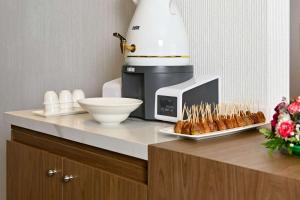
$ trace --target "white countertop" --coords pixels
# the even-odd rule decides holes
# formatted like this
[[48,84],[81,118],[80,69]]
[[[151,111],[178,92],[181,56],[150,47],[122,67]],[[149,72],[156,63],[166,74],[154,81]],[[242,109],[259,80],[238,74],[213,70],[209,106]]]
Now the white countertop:
[[70,115],[68,116],[52,117],[46,118],[34,115],[31,110],[27,111],[18,111],[5,113],[5,119],[10,124],[55,136],[81,143],[108,150],[119,153],[146,160],[148,159],[148,145],[160,143],[179,139],[178,138],[169,136],[159,133],[159,129],[169,126],[172,126],[172,124],[158,122],[146,121],[140,119],[130,118],[120,125],[115,127],[105,127],[93,120],[89,114]]

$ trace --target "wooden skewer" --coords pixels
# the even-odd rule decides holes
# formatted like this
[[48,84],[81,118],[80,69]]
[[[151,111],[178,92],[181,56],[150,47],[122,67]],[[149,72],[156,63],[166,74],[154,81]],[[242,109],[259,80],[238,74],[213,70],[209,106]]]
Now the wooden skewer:
[[185,103],[182,111],[181,114],[181,120],[185,119],[184,118],[184,117],[186,110],[186,105]]

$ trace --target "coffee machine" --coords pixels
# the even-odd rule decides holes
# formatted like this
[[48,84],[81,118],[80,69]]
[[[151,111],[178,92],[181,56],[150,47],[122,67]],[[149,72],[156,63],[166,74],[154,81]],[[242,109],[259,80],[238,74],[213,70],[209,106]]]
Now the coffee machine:
[[[178,10],[174,0],[133,0],[137,7],[128,29],[126,38],[119,33],[114,33],[113,36],[119,38],[121,51],[124,57],[124,64],[122,68],[121,87],[121,97],[141,99],[144,103],[136,111],[131,114],[131,117],[136,117],[148,120],[155,120],[155,92],[161,88],[179,84],[193,78],[194,70],[190,64],[189,43],[183,20]],[[106,88],[110,88],[109,85],[106,84]],[[202,98],[199,97],[199,104]],[[115,83],[118,81],[114,81],[110,83]]]
[[133,117],[137,117],[150,120],[155,120],[154,106],[155,108],[155,94],[158,89],[168,86],[177,84],[185,81],[193,77],[193,66],[146,66],[140,66],[124,65],[122,73],[122,97],[141,99],[145,103],[130,115]]

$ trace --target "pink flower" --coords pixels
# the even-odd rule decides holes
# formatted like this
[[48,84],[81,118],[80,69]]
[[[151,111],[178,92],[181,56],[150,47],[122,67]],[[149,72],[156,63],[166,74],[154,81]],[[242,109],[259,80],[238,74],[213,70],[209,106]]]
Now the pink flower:
[[272,120],[271,123],[272,128],[275,128],[277,124],[277,120]]
[[283,104],[285,103],[281,103],[279,104],[275,107],[274,111],[276,111],[276,113],[279,113],[280,109],[284,106]]
[[271,122],[272,130],[274,131],[276,126],[278,122],[279,114],[277,111],[273,116],[273,120]]
[[279,115],[279,113],[275,113],[273,116],[273,120],[278,121]]
[[285,121],[281,123],[280,124],[278,128],[278,133],[279,133],[281,137],[285,138],[290,137],[292,132],[294,132],[294,128],[295,126],[293,122],[291,121]]
[[286,99],[287,98],[283,97],[281,102],[276,106],[274,110],[275,110],[277,114],[278,113],[281,111],[279,110],[286,109],[287,103]]
[[292,114],[293,114],[300,111],[300,102],[296,102],[298,101],[291,103],[288,107],[288,111]]

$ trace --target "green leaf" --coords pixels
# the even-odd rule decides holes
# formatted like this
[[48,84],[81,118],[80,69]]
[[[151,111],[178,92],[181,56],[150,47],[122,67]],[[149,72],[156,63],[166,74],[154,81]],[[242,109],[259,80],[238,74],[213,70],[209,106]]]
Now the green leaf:
[[262,144],[266,147],[267,148],[272,152],[281,148],[285,145],[285,141],[283,139],[274,137],[275,138],[273,138],[269,140]]
[[288,146],[290,147],[287,147],[287,150],[290,155],[294,154],[293,153],[292,147]]
[[291,137],[286,140],[289,141],[291,143],[297,143],[298,141],[295,137]]
[[259,128],[259,132],[261,133],[266,137],[264,138],[271,139],[275,137],[275,134],[273,133],[274,132],[269,129],[265,128],[261,128],[260,130]]

